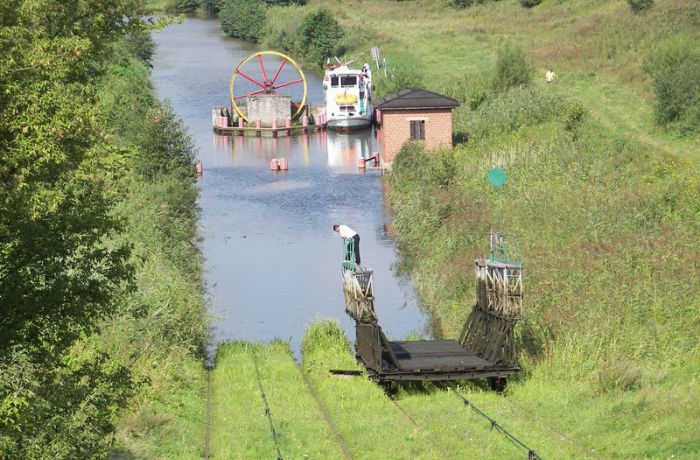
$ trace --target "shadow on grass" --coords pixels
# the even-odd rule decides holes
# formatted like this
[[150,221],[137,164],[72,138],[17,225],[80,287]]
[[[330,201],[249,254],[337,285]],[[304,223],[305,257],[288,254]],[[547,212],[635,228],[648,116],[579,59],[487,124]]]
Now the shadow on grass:
[[132,452],[127,449],[122,447],[112,449],[110,453],[109,460],[136,460],[138,457],[133,454]]

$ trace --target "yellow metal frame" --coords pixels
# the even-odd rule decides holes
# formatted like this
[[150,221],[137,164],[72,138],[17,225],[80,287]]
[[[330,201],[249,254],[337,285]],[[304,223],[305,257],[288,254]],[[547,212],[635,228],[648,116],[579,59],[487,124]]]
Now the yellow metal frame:
[[280,52],[269,50],[254,53],[244,60],[240,62],[234,71],[230,80],[229,92],[232,106],[241,118],[248,122],[250,121],[244,114],[236,103],[234,97],[233,89],[235,80],[241,67],[251,60],[257,58],[258,56],[271,55],[280,57],[291,63],[299,73],[301,77],[303,85],[303,97],[298,109],[292,118],[298,117],[306,105],[307,91],[307,84],[305,76],[301,68],[298,63],[288,56]]

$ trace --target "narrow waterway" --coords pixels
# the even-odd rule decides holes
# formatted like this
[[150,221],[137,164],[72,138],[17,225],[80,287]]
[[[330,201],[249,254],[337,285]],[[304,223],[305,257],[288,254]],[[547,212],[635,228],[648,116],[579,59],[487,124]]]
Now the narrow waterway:
[[[169,99],[193,136],[204,166],[199,203],[202,211],[200,224],[207,288],[214,317],[214,337],[215,341],[234,340],[267,341],[277,338],[291,341],[293,350],[298,350],[304,329],[317,318],[338,319],[350,338],[354,338],[354,324],[345,314],[340,274],[341,238],[331,230],[334,223],[345,223],[360,233],[363,264],[374,269],[377,314],[387,335],[397,340],[411,333],[426,334],[426,318],[417,304],[410,280],[398,277],[393,270],[397,256],[393,240],[384,230],[390,218],[385,207],[381,179],[377,172],[360,173],[357,168],[357,157],[379,150],[378,142],[370,131],[349,135],[330,132],[281,139],[217,136],[211,130],[211,106],[228,104],[229,79],[236,64],[258,49],[255,45],[222,36],[216,20],[189,18],[181,24],[173,25],[154,35],[158,48],[154,59],[153,80],[159,97]],[[307,71],[309,102],[321,103],[322,95],[319,77]],[[288,158],[289,172],[273,172],[269,170],[270,159]]]

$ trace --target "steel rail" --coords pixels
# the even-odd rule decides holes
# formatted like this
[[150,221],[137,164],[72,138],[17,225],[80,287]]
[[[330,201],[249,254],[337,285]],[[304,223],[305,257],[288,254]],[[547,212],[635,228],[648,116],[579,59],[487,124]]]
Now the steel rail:
[[257,362],[256,353],[252,351],[252,357],[254,365],[257,380],[261,395],[265,408],[265,415],[268,419],[271,435],[276,451],[277,455],[276,460],[283,460],[280,449],[279,444],[273,422],[271,413],[266,397],[261,381]]
[[336,439],[341,448],[346,459],[353,459],[352,455],[342,437],[337,430],[324,404],[318,395],[313,384],[299,362],[295,359],[294,361],[312,397],[318,405],[323,417]]

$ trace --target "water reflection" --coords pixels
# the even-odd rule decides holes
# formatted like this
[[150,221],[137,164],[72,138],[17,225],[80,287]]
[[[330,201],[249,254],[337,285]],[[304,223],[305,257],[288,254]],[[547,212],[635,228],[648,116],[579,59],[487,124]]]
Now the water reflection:
[[[211,129],[211,107],[227,103],[229,74],[237,63],[255,50],[250,44],[222,37],[214,20],[186,19],[183,24],[171,26],[154,35],[158,46],[154,62],[153,79],[158,95],[172,100],[173,105],[190,129],[204,165],[200,195],[202,248],[205,259],[205,277],[215,317],[216,340],[270,340],[274,338],[290,339],[293,348],[298,350],[305,327],[317,318],[337,318],[350,337],[354,337],[354,323],[345,315],[340,273],[341,240],[331,228],[334,223],[346,223],[362,235],[364,263],[374,269],[377,312],[387,335],[397,339],[426,329],[426,321],[417,304],[411,283],[393,272],[396,256],[393,240],[384,230],[389,218],[385,210],[381,177],[376,171],[359,172],[357,159],[380,149],[371,131],[349,134],[316,132],[301,136],[276,138],[215,135]],[[307,71],[310,100],[319,103],[322,96],[319,78]],[[289,166],[288,172],[271,171],[269,165],[272,158],[287,158]]]

